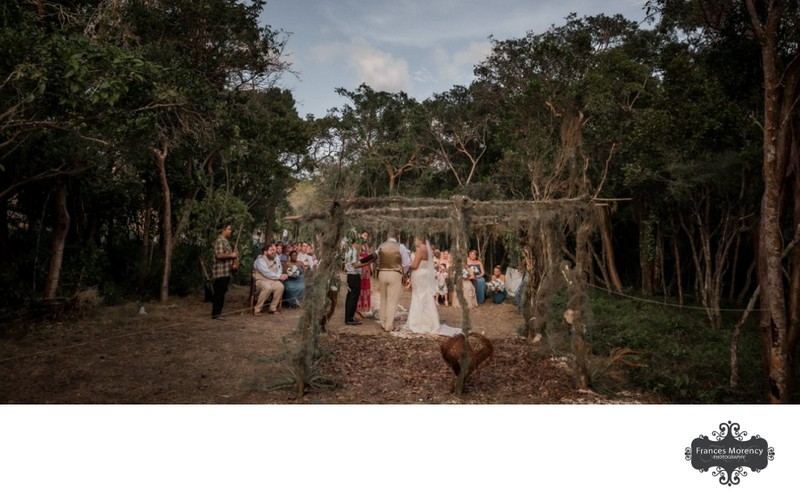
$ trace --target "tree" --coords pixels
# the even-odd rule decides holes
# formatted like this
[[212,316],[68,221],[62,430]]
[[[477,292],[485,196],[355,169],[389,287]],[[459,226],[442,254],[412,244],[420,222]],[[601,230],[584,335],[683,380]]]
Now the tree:
[[788,256],[788,275],[785,281],[782,256],[787,246],[800,238],[800,187],[797,170],[800,141],[797,134],[798,120],[797,106],[800,99],[800,64],[798,20],[800,16],[800,4],[795,1],[773,0],[695,0],[685,1],[660,0],[648,2],[648,6],[661,14],[663,30],[679,28],[691,34],[694,27],[700,27],[710,45],[726,39],[750,40],[760,46],[763,90],[762,119],[763,143],[762,178],[764,184],[760,207],[757,263],[761,303],[760,327],[767,371],[767,393],[771,402],[781,403],[790,401],[794,371],[794,354],[800,329],[800,251],[796,249]]
[[[59,286],[66,241],[71,227],[68,208],[70,181],[99,166],[106,167],[114,132],[106,126],[109,117],[131,89],[143,82],[145,65],[140,58],[122,49],[84,35],[92,2],[78,2],[74,5],[62,5],[40,2],[35,6],[28,2],[15,1],[3,4],[2,56],[0,94],[0,151],[4,160],[0,172],[0,209],[5,217],[8,200],[19,197],[21,190],[34,185],[45,193],[52,189],[55,194],[55,222],[48,275],[43,293],[46,298],[55,296]],[[8,227],[4,224],[1,249],[7,249]]]
[[493,117],[483,103],[475,100],[474,95],[469,89],[457,86],[447,92],[437,95],[423,104],[426,110],[426,121],[432,141],[433,158],[438,162],[434,164],[443,166],[453,174],[458,186],[463,188],[471,183],[476,173],[477,168],[488,148],[489,127]]
[[[499,163],[501,172],[525,172],[530,197],[536,200],[602,196],[609,172],[617,172],[618,151],[629,149],[633,139],[625,126],[635,121],[639,108],[650,105],[654,85],[651,80],[654,43],[641,33],[636,25],[619,16],[599,16],[580,19],[571,14],[565,26],[552,28],[543,34],[529,33],[525,38],[495,42],[492,54],[476,70],[480,95],[485,107],[494,109],[497,122],[491,136],[500,146],[502,157]],[[606,217],[607,206],[600,205],[597,214],[604,254],[603,267],[612,286],[619,291],[622,287],[614,262],[610,218]]]
[[346,143],[341,147],[354,153],[354,166],[362,166],[366,179],[376,170],[382,170],[388,179],[388,194],[392,196],[402,175],[418,168],[421,164],[425,150],[424,143],[421,138],[424,132],[419,103],[402,92],[394,94],[382,91],[375,91],[363,83],[355,92],[337,88],[339,94],[350,99],[353,104],[348,104],[338,111],[340,115],[339,127],[343,130],[342,138]]
[[230,187],[247,205],[256,221],[263,224],[264,234],[271,237],[276,216],[286,216],[279,213],[285,205],[287,195],[293,188],[298,177],[310,168],[303,160],[311,139],[310,126],[297,115],[294,99],[289,91],[273,88],[237,93],[231,97],[230,117],[226,119],[231,125],[231,136],[235,141],[227,153]]
[[[284,41],[272,29],[258,27],[258,18],[266,2],[260,0],[244,4],[231,0],[169,0],[159,3],[134,2],[123,6],[118,33],[107,36],[118,39],[128,36],[135,38],[142,53],[161,68],[154,86],[153,103],[144,110],[147,118],[143,123],[142,136],[152,152],[162,193],[161,228],[163,263],[160,297],[163,302],[168,298],[172,254],[191,213],[194,202],[202,189],[198,182],[215,157],[228,146],[215,139],[217,130],[224,121],[224,110],[229,101],[228,92],[253,89],[271,83],[286,67],[281,58]],[[173,199],[182,201],[182,211],[177,226],[173,226],[172,207]],[[172,178],[184,178],[184,189],[177,198],[171,187]],[[186,168],[184,176],[178,166]]]

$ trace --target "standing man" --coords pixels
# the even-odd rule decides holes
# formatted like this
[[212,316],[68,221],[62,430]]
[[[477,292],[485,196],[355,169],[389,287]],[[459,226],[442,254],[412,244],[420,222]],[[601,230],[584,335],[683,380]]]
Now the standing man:
[[256,291],[258,291],[258,299],[253,312],[254,316],[260,316],[262,309],[267,298],[272,294],[272,300],[269,307],[268,314],[276,314],[280,305],[285,287],[283,283],[289,276],[284,274],[280,257],[276,255],[276,247],[273,243],[263,247],[262,254],[254,261],[253,276],[255,283]]
[[229,284],[233,262],[238,256],[238,252],[232,250],[229,240],[232,234],[232,229],[230,225],[226,224],[215,242],[214,248],[215,252],[215,259],[212,271],[213,284],[212,319],[217,320],[226,320],[221,317],[225,297]]
[[400,295],[402,290],[402,280],[411,263],[410,256],[408,249],[397,241],[397,232],[389,232],[387,241],[381,244],[377,250],[379,291],[380,295],[380,324],[385,332],[394,331],[394,320]]
[[361,287],[361,267],[364,267],[360,262],[360,252],[361,244],[359,239],[354,239],[345,255],[345,268],[347,279],[348,290],[345,303],[345,325],[361,325],[362,323],[354,318],[357,308]]

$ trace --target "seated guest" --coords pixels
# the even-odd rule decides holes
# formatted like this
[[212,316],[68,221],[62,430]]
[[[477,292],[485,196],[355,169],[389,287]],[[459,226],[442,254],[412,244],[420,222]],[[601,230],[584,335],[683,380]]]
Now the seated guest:
[[499,304],[504,302],[507,296],[507,293],[505,285],[506,281],[506,277],[502,272],[500,266],[494,266],[493,273],[489,281],[486,285],[488,293],[492,295],[492,302],[495,304]]
[[304,264],[306,273],[312,272],[315,268],[316,262],[315,258],[313,254],[313,248],[310,243],[306,242],[302,242],[298,244],[298,260]]
[[289,258],[288,254],[288,250],[286,246],[285,247],[283,243],[279,242],[275,244],[276,250],[276,255],[279,257],[284,270],[286,269],[285,265]]
[[318,263],[318,259],[315,254],[315,250],[313,244],[308,243],[306,254],[307,256],[307,267],[314,271],[316,268]]
[[284,268],[287,278],[284,282],[284,288],[283,301],[284,305],[294,308],[300,306],[304,297],[305,289],[305,265],[297,259],[298,252],[293,250],[289,254],[289,256]]
[[255,261],[253,271],[253,278],[255,282],[255,289],[258,294],[258,299],[253,312],[255,316],[260,316],[265,302],[270,295],[272,295],[272,300],[269,309],[269,314],[276,314],[281,301],[284,290],[283,281],[287,280],[287,275],[283,274],[282,267],[280,260],[276,253],[275,245],[270,244],[264,247],[261,255]]

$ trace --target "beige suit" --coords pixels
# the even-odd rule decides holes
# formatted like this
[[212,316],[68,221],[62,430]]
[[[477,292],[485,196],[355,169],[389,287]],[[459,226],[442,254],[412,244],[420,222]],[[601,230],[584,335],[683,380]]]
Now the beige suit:
[[378,259],[378,275],[380,299],[380,323],[384,331],[394,331],[394,321],[402,288],[402,278],[408,261],[407,252],[404,256],[404,248],[394,240],[390,239],[379,246],[377,253]]

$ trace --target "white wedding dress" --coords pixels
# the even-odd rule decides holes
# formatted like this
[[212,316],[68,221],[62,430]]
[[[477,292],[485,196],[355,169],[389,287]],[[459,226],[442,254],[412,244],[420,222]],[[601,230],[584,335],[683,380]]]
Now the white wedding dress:
[[[414,333],[423,333],[453,336],[461,333],[461,329],[441,324],[435,299],[436,288],[435,273],[432,261],[422,260],[417,268],[411,272],[412,297],[407,320],[404,329]],[[428,250],[431,246],[426,243]]]

